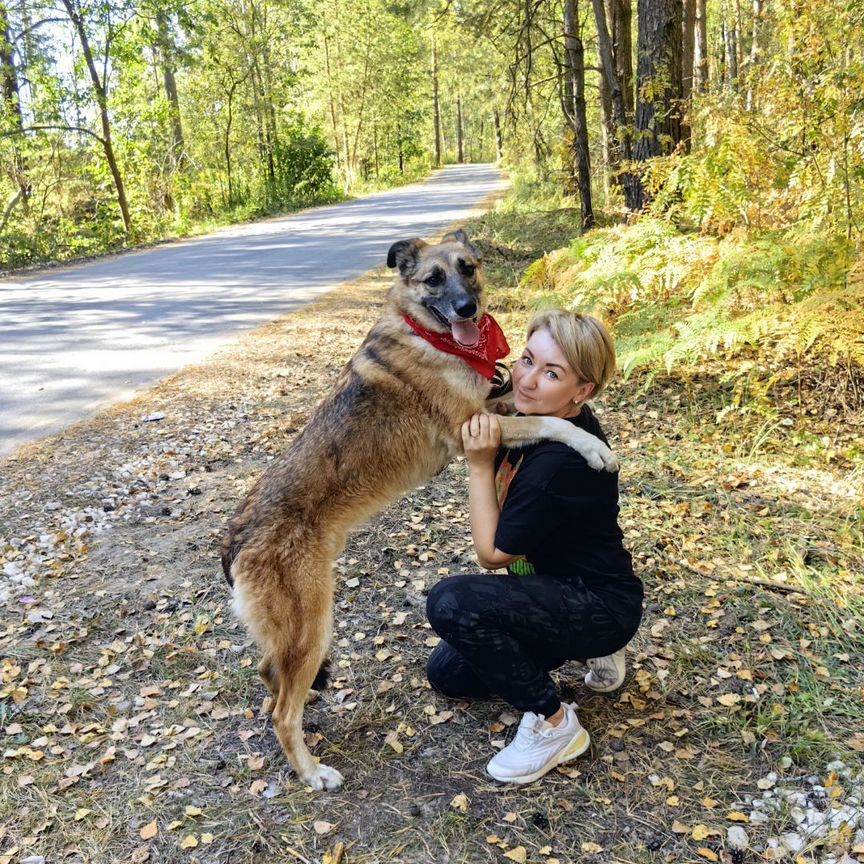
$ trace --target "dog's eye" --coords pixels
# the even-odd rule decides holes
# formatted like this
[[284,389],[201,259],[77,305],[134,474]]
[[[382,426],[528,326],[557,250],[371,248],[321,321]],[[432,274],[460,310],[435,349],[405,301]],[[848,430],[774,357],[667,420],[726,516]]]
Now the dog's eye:
[[466,262],[460,259],[459,262],[459,269],[463,275],[470,278],[474,275],[476,269],[476,265]]
[[434,287],[442,284],[445,280],[444,273],[440,270],[436,269],[429,275],[425,281],[429,285]]

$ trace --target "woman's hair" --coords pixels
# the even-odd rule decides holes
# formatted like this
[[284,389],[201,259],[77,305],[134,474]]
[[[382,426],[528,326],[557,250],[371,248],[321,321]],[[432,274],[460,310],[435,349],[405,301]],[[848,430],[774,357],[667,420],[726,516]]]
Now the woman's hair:
[[529,339],[539,329],[546,329],[564,354],[569,365],[581,381],[594,383],[591,399],[600,394],[614,374],[616,363],[614,343],[604,325],[595,317],[559,309],[537,312],[530,322],[527,335]]

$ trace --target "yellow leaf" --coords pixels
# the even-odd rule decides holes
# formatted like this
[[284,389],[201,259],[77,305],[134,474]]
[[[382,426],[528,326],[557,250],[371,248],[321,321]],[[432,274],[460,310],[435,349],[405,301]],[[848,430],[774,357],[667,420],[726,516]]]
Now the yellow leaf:
[[745,823],[749,822],[749,817],[745,814],[739,811],[730,811],[727,815],[727,820],[735,822],[741,822]]
[[739,694],[735,693],[727,693],[716,698],[718,702],[726,707],[732,707],[740,702],[741,698]]
[[92,812],[89,808],[80,808],[75,811],[74,817],[75,821],[80,821],[84,819],[88,815]]
[[142,840],[150,840],[158,834],[158,829],[157,822],[154,818],[154,820],[142,827],[139,832],[139,835]]
[[718,801],[709,797],[707,797],[701,800],[704,807],[711,809],[715,808],[719,803]]
[[678,806],[680,803],[680,798],[676,795],[672,795],[667,798],[665,802],[667,806],[674,807]]
[[704,824],[697,824],[692,830],[691,836],[693,840],[700,841],[705,839],[712,833]]
[[603,851],[603,847],[596,843],[589,841],[587,842],[582,842],[581,845],[582,852],[589,855],[598,854]]
[[715,862],[719,861],[718,855],[713,851],[705,847],[700,847],[696,850],[698,855],[710,861]]
[[180,844],[182,849],[192,849],[198,846],[198,841],[196,837],[192,834],[187,834],[183,839]]
[[527,857],[526,849],[522,846],[518,846],[504,853],[504,857],[505,857],[520,864],[525,864]]
[[516,813],[512,812],[509,812],[504,815],[503,819],[505,822],[512,823],[516,821],[518,817]]
[[469,800],[463,792],[453,797],[450,803],[451,807],[463,813],[467,812],[469,805]]
[[191,805],[187,805],[184,811],[186,816],[193,817],[201,815],[203,813],[202,809],[196,806]]
[[211,844],[214,840],[214,835],[208,832],[201,835],[200,840],[202,844],[207,845]]
[[398,734],[395,730],[391,730],[385,737],[385,743],[389,745],[398,755],[404,752],[404,747],[398,739]]
[[689,834],[691,829],[685,824],[677,820],[673,820],[672,829],[673,833],[680,834]]

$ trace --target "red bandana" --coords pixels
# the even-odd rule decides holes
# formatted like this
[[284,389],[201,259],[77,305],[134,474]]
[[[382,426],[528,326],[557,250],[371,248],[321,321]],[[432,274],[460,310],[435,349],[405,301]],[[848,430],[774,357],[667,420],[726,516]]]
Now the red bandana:
[[453,354],[461,358],[486,379],[491,380],[495,373],[495,361],[507,356],[510,350],[505,335],[493,317],[487,313],[483,315],[477,324],[480,332],[480,337],[476,345],[471,347],[464,346],[457,342],[451,333],[439,333],[425,328],[407,315],[403,316],[406,323],[419,335],[436,348],[446,353]]

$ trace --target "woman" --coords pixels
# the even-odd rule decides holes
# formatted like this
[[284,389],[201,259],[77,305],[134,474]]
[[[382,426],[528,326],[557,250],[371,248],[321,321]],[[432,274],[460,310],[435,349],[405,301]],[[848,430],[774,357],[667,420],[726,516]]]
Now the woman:
[[[469,497],[472,538],[480,565],[489,571],[507,567],[507,575],[463,575],[444,578],[431,589],[426,607],[430,623],[443,640],[428,659],[427,674],[433,687],[452,698],[502,698],[524,714],[515,739],[488,763],[487,772],[501,782],[529,783],[585,751],[591,742],[570,704],[561,704],[549,672],[569,659],[588,659],[587,687],[606,692],[621,686],[625,671],[623,648],[636,632],[642,613],[642,584],[634,574],[618,523],[617,475],[591,469],[579,454],[562,444],[548,441],[499,453],[500,433],[496,416],[477,414],[461,427],[469,475]],[[529,327],[527,345],[512,372],[515,408],[522,414],[562,417],[605,440],[602,429],[585,401],[603,391],[615,368],[614,344],[602,324],[594,318],[557,309],[536,314]]]

